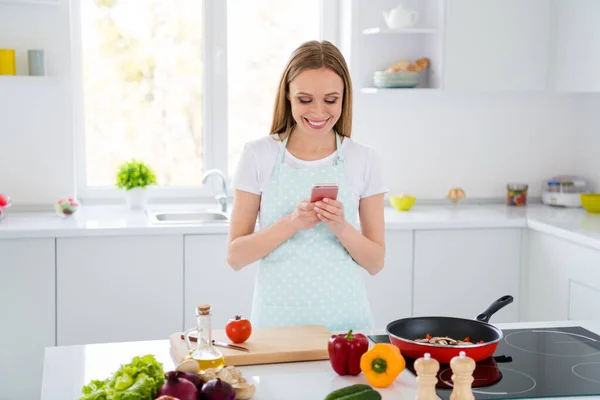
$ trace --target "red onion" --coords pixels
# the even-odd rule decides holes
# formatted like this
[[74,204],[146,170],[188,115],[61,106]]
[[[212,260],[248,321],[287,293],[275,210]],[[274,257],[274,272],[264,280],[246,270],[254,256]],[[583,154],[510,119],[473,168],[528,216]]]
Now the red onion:
[[192,373],[183,371],[179,371],[181,372],[180,378],[185,379],[191,382],[195,385],[199,392],[204,384],[199,375]]
[[236,396],[235,391],[231,385],[227,382],[223,381],[219,378],[217,378],[209,381],[204,384],[201,390],[200,395],[200,400],[236,400]]
[[199,393],[194,383],[184,378],[182,372],[178,371],[170,371],[165,374],[166,380],[165,382],[159,391],[158,396],[172,396],[180,400],[198,400]]

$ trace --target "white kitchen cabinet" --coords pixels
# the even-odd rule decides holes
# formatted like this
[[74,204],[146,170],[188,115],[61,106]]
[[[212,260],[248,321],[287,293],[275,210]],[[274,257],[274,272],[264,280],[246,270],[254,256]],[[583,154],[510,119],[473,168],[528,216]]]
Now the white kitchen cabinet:
[[451,230],[417,231],[415,235],[414,286],[414,314],[418,316],[441,315],[468,318],[474,318],[488,307],[492,302],[505,295],[512,295],[515,301],[493,315],[490,322],[515,322],[519,320],[519,286],[521,241],[522,229],[468,229],[466,230]]
[[227,234],[207,234],[203,235],[185,235],[185,298],[184,303],[185,311],[184,324],[186,329],[196,327],[195,307],[201,304],[210,304],[212,308],[212,321],[213,329],[224,329],[225,325],[229,319],[239,315],[246,318],[250,318],[255,278],[259,262],[250,265],[238,271],[234,271],[227,263]]
[[[600,272],[593,273],[596,277],[594,282],[581,281],[581,276],[584,271],[580,268],[575,269],[576,274],[580,276],[573,279],[569,279],[569,301],[568,320],[600,320],[600,278]],[[596,255],[596,265],[592,268],[597,268],[600,264],[600,253]]]
[[19,399],[40,399],[44,352],[46,346],[55,346],[55,241],[52,237],[40,239],[4,239],[0,240],[0,372],[0,400]]
[[589,248],[552,235],[530,230],[528,234],[528,243],[527,280],[523,286],[523,294],[526,306],[524,316],[526,321],[600,319],[599,305],[600,301],[600,251]]
[[522,319],[526,321],[557,320],[566,320],[568,315],[568,277],[567,270],[569,263],[569,243],[559,238],[553,237],[530,229],[527,233],[527,252],[526,277],[522,286],[522,294],[524,301],[524,314]]
[[183,236],[166,236],[57,238],[57,340],[60,345],[167,339],[170,334],[183,329]]
[[549,62],[551,58],[552,30],[552,0],[449,0],[447,4],[446,33],[444,72],[444,86],[445,90],[466,91],[541,91],[546,89]]
[[412,313],[412,272],[413,250],[413,231],[386,230],[386,256],[385,265],[382,271],[373,277],[365,271],[365,281],[376,328],[385,328],[387,324],[396,319],[410,317]]
[[556,0],[556,49],[555,72],[556,90],[560,92],[596,92],[600,91],[600,37],[600,0]]

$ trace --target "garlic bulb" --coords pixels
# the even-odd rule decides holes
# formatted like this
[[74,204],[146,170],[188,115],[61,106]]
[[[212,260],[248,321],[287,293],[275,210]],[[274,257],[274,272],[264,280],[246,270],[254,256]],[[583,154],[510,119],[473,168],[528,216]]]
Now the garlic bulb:
[[467,197],[464,191],[460,188],[451,188],[446,197],[452,201],[452,203],[456,204],[461,200]]

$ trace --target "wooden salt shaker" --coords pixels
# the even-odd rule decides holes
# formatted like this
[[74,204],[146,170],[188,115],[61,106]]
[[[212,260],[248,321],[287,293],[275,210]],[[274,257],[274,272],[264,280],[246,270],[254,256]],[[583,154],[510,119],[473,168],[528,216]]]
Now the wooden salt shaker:
[[472,374],[476,366],[475,361],[471,358],[466,356],[465,352],[461,351],[457,357],[452,358],[450,365],[453,372],[452,378],[453,384],[453,390],[450,396],[450,400],[475,400],[471,386],[474,379]]
[[439,371],[440,365],[438,361],[430,357],[430,353],[425,353],[423,358],[420,358],[415,361],[414,366],[417,373],[416,381],[418,386],[415,400],[438,400],[438,396],[436,395],[435,388],[438,380],[437,377],[437,372]]

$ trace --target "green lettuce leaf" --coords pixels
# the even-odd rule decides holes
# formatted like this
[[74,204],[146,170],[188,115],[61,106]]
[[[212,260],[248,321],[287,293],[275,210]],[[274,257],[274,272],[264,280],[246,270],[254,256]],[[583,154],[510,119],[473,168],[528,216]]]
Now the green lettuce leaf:
[[164,370],[162,364],[158,362],[153,355],[145,355],[141,357],[137,356],[132,359],[130,363],[121,365],[118,370],[114,372],[112,376],[103,381],[99,380],[93,380],[81,389],[84,396],[79,400],[153,400],[156,396],[160,388],[165,383]]
[[155,388],[155,383],[153,379],[144,374],[138,376],[134,384],[124,391],[117,392],[115,395],[114,400],[138,400],[153,399],[156,397],[157,391]]
[[84,394],[88,395],[101,390],[105,387],[108,382],[108,379],[102,381],[100,380],[92,380],[88,385],[84,386],[82,390],[83,394]]

